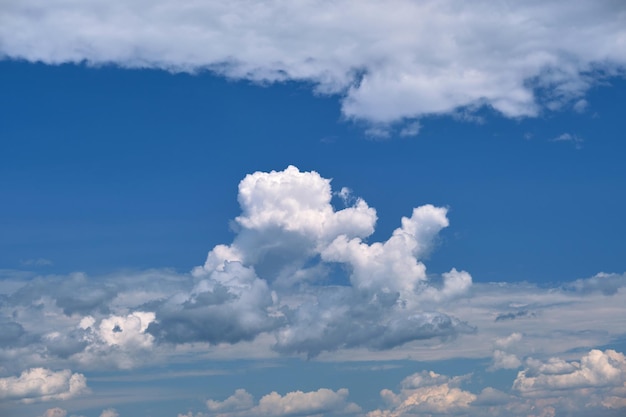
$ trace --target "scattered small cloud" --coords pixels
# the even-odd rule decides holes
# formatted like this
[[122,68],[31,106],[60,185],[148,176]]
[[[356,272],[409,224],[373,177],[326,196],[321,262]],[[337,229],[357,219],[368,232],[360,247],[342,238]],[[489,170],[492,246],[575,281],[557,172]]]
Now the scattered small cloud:
[[577,113],[581,113],[585,112],[588,107],[588,101],[584,99],[580,99],[574,103],[573,108]]
[[572,143],[575,147],[576,149],[580,149],[582,148],[582,144],[584,141],[584,139],[576,135],[568,133],[564,133],[550,140],[553,142],[567,142]]
[[421,130],[422,129],[422,125],[419,121],[415,121],[408,124],[401,129],[399,133],[401,137],[410,137],[417,136]]
[[35,258],[37,259],[32,259],[20,260],[20,265],[27,267],[35,267],[52,266],[53,264],[54,263],[50,260],[45,258]]

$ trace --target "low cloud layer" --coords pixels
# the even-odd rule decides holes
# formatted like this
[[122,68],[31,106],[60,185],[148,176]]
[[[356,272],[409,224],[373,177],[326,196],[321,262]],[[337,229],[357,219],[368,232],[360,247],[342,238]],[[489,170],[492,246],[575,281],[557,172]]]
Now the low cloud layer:
[[[401,381],[397,390],[384,388],[379,395],[386,406],[368,411],[348,400],[348,389],[331,390],[323,388],[309,392],[296,391],[281,395],[275,392],[265,395],[257,402],[246,390],[240,389],[224,400],[207,400],[206,410],[197,413],[179,414],[179,417],[205,417],[212,416],[231,417],[270,416],[274,417],[320,415],[328,416],[357,415],[363,417],[426,417],[458,415],[468,417],[553,417],[561,415],[580,417],[591,415],[606,417],[621,416],[626,408],[626,361],[623,354],[612,350],[603,351],[594,349],[582,355],[579,360],[564,360],[555,356],[544,361],[527,358],[526,363],[515,379],[497,389],[477,382],[475,376],[470,374],[451,377],[431,371],[421,371],[408,376]],[[519,340],[519,336],[513,335],[499,344],[509,344]]]
[[256,403],[251,395],[243,389],[237,390],[233,395],[222,401],[208,400],[206,404],[209,414],[199,413],[194,416],[191,412],[186,415],[179,414],[179,417],[206,417],[210,416],[231,417],[270,417],[303,416],[324,415],[328,416],[353,415],[361,411],[360,407],[346,400],[350,392],[345,388],[335,391],[324,388],[315,391],[308,392],[294,391],[281,395],[275,392],[265,395]]
[[[348,1],[296,2],[273,0],[260,3],[243,0],[224,2],[213,1],[195,2],[182,7],[174,0],[162,0],[129,4],[120,0],[90,2],[53,0],[47,1],[22,0],[5,2],[0,7],[0,56],[54,64],[85,61],[93,65],[112,64],[134,68],[153,68],[191,72],[209,70],[227,77],[261,82],[304,81],[312,84],[317,93],[341,95],[344,116],[382,124],[429,115],[471,111],[486,105],[508,117],[534,116],[545,110],[570,106],[576,111],[583,111],[588,105],[582,96],[602,77],[624,73],[626,62],[626,8],[622,1],[529,1],[523,2],[398,0],[382,3],[371,0],[356,2]],[[417,134],[420,125],[410,122],[399,131],[401,135]]]

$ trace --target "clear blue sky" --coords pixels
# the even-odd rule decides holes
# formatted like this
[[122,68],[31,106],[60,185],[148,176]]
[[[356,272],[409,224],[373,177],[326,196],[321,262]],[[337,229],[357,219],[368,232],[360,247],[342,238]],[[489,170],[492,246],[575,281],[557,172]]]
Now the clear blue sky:
[[30,0],[0,4],[0,414],[18,417],[398,416],[583,416],[577,410],[592,410],[594,416],[621,416],[626,408],[626,220],[625,108],[626,98],[626,8],[619,2],[478,2],[471,6],[451,0],[433,4],[427,1],[397,0],[384,9],[374,1],[325,3],[235,2],[226,6],[210,1],[184,6],[169,0],[132,7],[120,1],[84,3],[52,1],[45,5]]

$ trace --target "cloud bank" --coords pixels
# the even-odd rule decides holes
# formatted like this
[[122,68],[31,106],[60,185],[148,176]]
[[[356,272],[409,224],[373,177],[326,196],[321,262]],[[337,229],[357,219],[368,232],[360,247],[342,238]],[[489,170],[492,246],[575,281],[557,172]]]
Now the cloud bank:
[[[626,406],[626,361],[623,354],[612,350],[602,350],[593,349],[582,355],[579,361],[552,357],[545,361],[527,358],[525,366],[507,388],[505,383],[499,390],[489,386],[476,387],[476,378],[471,374],[450,377],[431,371],[421,371],[408,376],[401,381],[397,391],[385,388],[380,391],[380,396],[386,406],[375,410],[365,411],[358,405],[347,401],[349,393],[347,389],[332,390],[324,388],[309,392],[294,391],[281,395],[275,392],[265,395],[256,404],[251,394],[240,388],[231,396],[221,401],[209,400],[205,404],[208,412],[179,414],[179,417],[206,417],[210,416],[231,417],[268,416],[272,417],[321,415],[328,416],[355,415],[366,417],[426,417],[458,415],[468,417],[490,416],[495,417],[554,417],[560,415],[579,417],[590,415],[608,417],[621,416]],[[514,336],[502,343],[511,343],[519,338]]]
[[[239,184],[240,214],[233,220],[234,240],[211,248],[204,263],[187,274],[166,270],[123,272],[95,278],[79,273],[62,276],[40,276],[0,271],[0,397],[12,403],[65,400],[86,391],[84,374],[70,371],[124,369],[167,363],[172,357],[179,361],[303,356],[335,361],[478,358],[490,361],[488,371],[518,370],[508,394],[487,387],[481,392],[465,389],[466,376],[448,377],[433,373],[418,373],[403,381],[399,390],[388,389],[381,395],[389,407],[371,411],[371,416],[453,413],[470,413],[502,400],[516,408],[496,415],[530,415],[539,402],[559,410],[577,406],[559,399],[558,391],[591,392],[590,404],[604,411],[623,408],[624,358],[618,351],[593,349],[625,337],[626,274],[602,273],[549,288],[526,283],[473,283],[470,273],[452,268],[439,276],[428,274],[424,260],[441,230],[449,225],[446,208],[425,205],[411,209],[385,241],[370,241],[378,218],[375,210],[344,187],[334,192],[329,178],[291,166],[282,171],[258,172],[246,176]],[[231,398],[207,402],[208,412],[227,415],[292,415],[358,413],[356,406],[347,400],[348,391],[323,389],[317,391],[268,394],[256,402],[246,390],[238,390]],[[571,352],[589,351],[578,360]]]
[[[371,0],[353,2],[348,0],[291,2],[283,0],[256,2],[246,0],[193,2],[182,6],[174,0],[127,2],[120,0],[83,2],[76,0],[11,0],[0,5],[0,54],[8,58],[53,64],[86,62],[92,65],[113,64],[130,68],[151,68],[190,72],[208,70],[226,77],[264,83],[299,81],[310,83],[316,92],[341,96],[343,116],[382,124],[429,115],[451,113],[487,106],[508,117],[534,116],[546,109],[554,110],[570,104],[576,112],[585,109],[584,93],[602,77],[624,73],[626,62],[626,6],[620,0],[530,1],[523,2],[400,0],[382,3]],[[416,134],[420,125],[408,123],[402,134]]]

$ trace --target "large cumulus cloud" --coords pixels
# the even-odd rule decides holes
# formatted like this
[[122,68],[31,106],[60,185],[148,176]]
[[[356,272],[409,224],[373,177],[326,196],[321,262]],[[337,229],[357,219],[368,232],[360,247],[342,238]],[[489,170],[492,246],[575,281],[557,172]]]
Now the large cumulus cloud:
[[625,275],[604,273],[547,290],[529,283],[474,284],[469,273],[454,269],[437,276],[429,275],[423,260],[440,231],[449,225],[446,208],[425,205],[409,211],[388,239],[377,242],[370,240],[377,221],[376,210],[344,188],[332,189],[330,180],[315,172],[302,172],[293,166],[282,171],[258,172],[246,176],[239,185],[240,214],[233,221],[235,233],[232,242],[213,247],[204,264],[187,273],[164,270],[125,272],[95,278],[78,273],[67,276],[31,276],[18,282],[9,275],[1,281],[0,356],[6,376],[34,367],[97,369],[112,367],[129,368],[164,360],[181,348],[191,353],[207,352],[217,357],[267,357],[298,354],[329,359],[445,359],[457,357],[492,358],[491,370],[520,368],[528,355],[557,355],[565,351],[602,345],[624,336]]
[[[377,213],[361,199],[356,199],[352,206],[337,210],[330,204],[333,196],[329,181],[315,172],[301,172],[292,165],[283,171],[259,172],[249,175],[239,184],[239,198],[243,213],[235,219],[240,230],[232,245],[220,245],[210,252],[204,266],[193,271],[199,278],[223,274],[234,265],[250,274],[256,270],[262,282],[273,283],[277,300],[284,300],[286,304],[276,310],[276,320],[289,323],[278,330],[276,348],[283,352],[302,352],[313,355],[343,347],[364,346],[377,349],[388,349],[413,340],[453,336],[460,331],[472,331],[470,326],[435,310],[425,312],[419,300],[437,301],[461,295],[472,285],[469,273],[453,270],[444,275],[442,289],[429,286],[424,264],[419,260],[428,250],[438,232],[448,225],[445,209],[428,205],[414,209],[411,218],[402,218],[402,226],[385,242],[366,243],[362,240],[373,233]],[[327,281],[328,264],[339,264],[349,271],[350,286],[326,285],[311,285]],[[294,294],[288,287],[298,287],[298,293]],[[256,305],[251,299],[246,305]]]
[[0,53],[7,57],[55,64],[67,62],[112,63],[127,67],[161,68],[173,71],[195,71],[208,69],[228,77],[264,82],[293,80],[311,82],[319,93],[340,94],[343,98],[343,112],[346,116],[385,123],[432,114],[450,113],[462,108],[471,110],[486,105],[509,117],[530,116],[571,103],[577,109],[585,108],[584,93],[597,80],[605,75],[623,74],[626,57],[626,9],[622,1],[517,1],[511,2],[473,1],[395,0],[383,3],[375,1],[314,1],[296,2],[277,0],[258,2],[243,0],[226,2],[212,1],[194,2],[182,6],[174,0],[143,1],[130,4],[121,0],[84,2],[77,0],[15,0],[3,2],[0,8]]
[[[427,205],[415,208],[386,241],[369,243],[367,239],[374,231],[377,218],[376,211],[346,188],[333,192],[330,180],[315,172],[302,172],[293,165],[282,171],[258,172],[246,176],[239,185],[240,214],[234,221],[235,236],[231,243],[217,245],[209,252],[205,263],[186,275],[166,270],[124,273],[93,280],[80,272],[69,276],[35,277],[4,296],[0,325],[10,337],[0,338],[0,359],[20,358],[10,363],[14,372],[24,367],[53,362],[60,366],[131,368],[168,355],[182,345],[212,347],[231,344],[261,343],[263,352],[312,355],[350,348],[384,351],[415,341],[432,340],[445,341],[476,330],[472,325],[442,310],[449,301],[467,295],[473,281],[469,273],[453,269],[433,281],[421,260],[430,250],[438,232],[449,224],[446,209]],[[333,203],[342,200],[344,205],[338,209]]]

